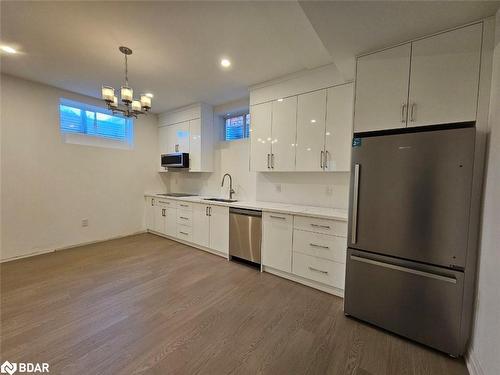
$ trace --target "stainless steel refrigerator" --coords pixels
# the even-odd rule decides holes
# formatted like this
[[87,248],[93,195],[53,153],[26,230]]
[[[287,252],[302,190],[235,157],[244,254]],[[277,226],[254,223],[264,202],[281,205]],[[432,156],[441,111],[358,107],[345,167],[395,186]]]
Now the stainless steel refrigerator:
[[344,309],[346,315],[352,316],[455,356],[463,354],[469,335],[471,318],[473,285],[475,277],[475,249],[468,249],[475,136],[474,124],[466,124],[461,127],[448,128],[436,127],[356,134],[353,140],[347,261]]

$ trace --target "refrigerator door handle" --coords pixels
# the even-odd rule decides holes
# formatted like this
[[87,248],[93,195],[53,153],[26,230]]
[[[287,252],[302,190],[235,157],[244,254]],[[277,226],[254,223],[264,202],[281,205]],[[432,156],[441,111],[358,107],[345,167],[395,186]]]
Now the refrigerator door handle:
[[412,274],[434,279],[451,283],[456,285],[457,281],[456,278],[444,276],[428,272],[418,270],[410,268],[382,262],[366,258],[360,257],[355,255],[351,255],[350,258],[351,260],[365,263],[381,267],[395,270]]
[[356,163],[354,167],[353,200],[351,224],[351,243],[354,244],[357,242],[357,223],[358,207],[359,185],[360,168],[360,164]]

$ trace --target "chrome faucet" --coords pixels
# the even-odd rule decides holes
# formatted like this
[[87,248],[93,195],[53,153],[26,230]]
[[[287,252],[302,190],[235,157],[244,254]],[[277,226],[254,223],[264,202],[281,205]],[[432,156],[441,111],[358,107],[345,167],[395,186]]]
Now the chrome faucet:
[[230,184],[229,196],[229,199],[232,199],[232,197],[235,192],[235,191],[232,186],[232,178],[230,174],[229,173],[225,173],[222,179],[221,187],[225,186],[224,185],[224,181],[226,176],[230,177],[229,178]]

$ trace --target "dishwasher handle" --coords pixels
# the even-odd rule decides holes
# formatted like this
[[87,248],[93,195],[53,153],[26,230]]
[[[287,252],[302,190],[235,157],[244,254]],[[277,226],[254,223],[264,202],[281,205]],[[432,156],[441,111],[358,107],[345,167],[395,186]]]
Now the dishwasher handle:
[[236,214],[241,215],[258,217],[262,217],[262,212],[257,210],[253,210],[236,208],[230,207],[229,212],[231,214]]

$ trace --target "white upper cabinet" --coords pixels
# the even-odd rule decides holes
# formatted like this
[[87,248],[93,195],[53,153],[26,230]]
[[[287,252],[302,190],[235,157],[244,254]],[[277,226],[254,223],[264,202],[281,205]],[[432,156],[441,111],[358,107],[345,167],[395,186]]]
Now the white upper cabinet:
[[250,107],[251,128],[250,153],[250,169],[253,171],[270,171],[271,145],[272,135],[271,131],[272,113],[272,102],[257,104]]
[[476,117],[479,83],[483,22],[478,23],[418,40],[396,47],[357,58],[356,91],[354,125],[354,132],[360,132],[471,121],[475,121]]
[[325,128],[326,108],[326,90],[320,90],[298,96],[297,121],[296,163],[296,171],[322,171],[324,163]]
[[181,123],[167,126],[167,142],[166,153],[174,153],[178,152],[183,153],[190,153],[190,135],[189,120]]
[[295,170],[295,151],[296,135],[297,113],[297,96],[287,98],[279,99],[272,102],[271,150],[271,169],[275,171],[291,171]]
[[410,64],[411,43],[403,45],[361,57],[357,59],[356,78],[356,90],[354,124],[354,132],[362,132],[406,127],[407,105]]
[[201,125],[201,120],[199,119],[189,120],[190,137],[189,141],[190,151],[190,156],[189,165],[190,171],[201,171],[202,167],[202,148]]
[[350,171],[350,159],[352,139],[353,98],[354,92],[353,83],[342,85],[329,88],[327,92],[327,109],[325,139],[325,160],[324,167],[326,171]]
[[213,172],[213,112],[211,107],[205,104],[199,104],[190,107],[160,114],[159,119],[159,146],[160,154],[181,152],[190,154],[190,172]]
[[409,110],[408,127],[467,121],[475,121],[476,115],[480,65],[482,29],[482,23],[480,23],[413,42],[412,51],[409,99]]

